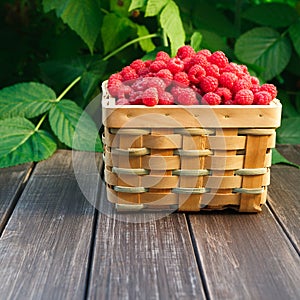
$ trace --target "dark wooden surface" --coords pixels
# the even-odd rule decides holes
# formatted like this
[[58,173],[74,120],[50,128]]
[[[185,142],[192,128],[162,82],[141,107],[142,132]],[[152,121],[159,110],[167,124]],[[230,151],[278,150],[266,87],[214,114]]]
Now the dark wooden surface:
[[[0,299],[191,299],[300,299],[300,262],[299,255],[300,231],[299,227],[300,207],[300,170],[286,165],[272,166],[268,202],[261,214],[241,214],[229,212],[190,214],[175,213],[170,215],[152,214],[139,215],[139,220],[131,214],[115,215],[110,206],[97,210],[99,199],[105,199],[105,192],[100,178],[101,156],[83,152],[57,151],[53,157],[36,165],[30,164],[0,170]],[[300,146],[279,146],[279,151],[295,163],[300,163]]]

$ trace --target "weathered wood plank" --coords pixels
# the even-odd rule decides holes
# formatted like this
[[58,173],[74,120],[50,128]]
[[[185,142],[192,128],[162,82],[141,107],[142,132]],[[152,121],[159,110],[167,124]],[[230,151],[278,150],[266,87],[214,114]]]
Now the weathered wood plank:
[[[205,297],[185,218],[184,214],[174,214],[159,219],[158,215],[150,214],[151,218],[158,218],[149,222],[143,222],[143,216],[149,219],[149,215],[139,215],[141,218],[139,223],[133,223],[134,215],[121,215],[122,221],[100,213],[97,228],[93,263],[92,268],[88,299],[204,299]],[[102,197],[105,197],[103,192]]]
[[[272,166],[271,171],[271,183],[268,195],[268,202],[272,210],[287,233],[292,242],[300,253],[300,229],[299,225],[300,215],[300,169],[290,166],[281,164]],[[279,147],[279,151],[288,159],[296,163],[300,164],[300,147],[290,145]]]
[[263,212],[258,214],[244,214],[214,213],[189,216],[206,280],[209,294],[212,299],[300,299],[300,261],[298,255],[279,226],[274,219],[268,208],[264,207]]
[[[0,243],[0,291],[2,299],[83,299],[86,287],[86,278],[90,249],[94,215],[94,209],[85,199],[79,188],[74,176],[71,155],[72,151],[59,151],[48,160],[38,163],[3,233]],[[88,170],[93,160],[92,154],[86,153],[76,153],[75,158],[76,163],[79,167],[77,173],[89,188],[94,197],[97,190],[93,183],[98,181],[98,175]]]
[[29,163],[23,164],[18,166],[7,168],[0,169],[0,233],[2,232],[5,225],[8,219],[11,214],[14,207],[24,186],[25,182],[29,175],[31,171],[33,164]]

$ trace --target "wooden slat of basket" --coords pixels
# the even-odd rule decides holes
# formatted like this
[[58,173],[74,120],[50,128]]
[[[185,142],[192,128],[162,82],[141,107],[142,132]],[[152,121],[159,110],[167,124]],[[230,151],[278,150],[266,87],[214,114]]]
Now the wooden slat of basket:
[[170,156],[157,154],[158,155],[151,155],[143,156],[142,158],[142,162],[141,164],[142,168],[154,170],[160,170],[163,168],[167,170],[174,170],[180,168],[180,160],[179,156],[174,155]]

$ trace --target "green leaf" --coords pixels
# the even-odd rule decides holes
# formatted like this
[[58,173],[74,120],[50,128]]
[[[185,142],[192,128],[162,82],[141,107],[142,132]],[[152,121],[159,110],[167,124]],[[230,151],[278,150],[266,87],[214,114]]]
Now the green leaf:
[[194,32],[191,37],[191,45],[196,52],[200,50],[202,48],[200,47],[202,40],[202,34],[199,32]]
[[297,18],[297,13],[295,9],[288,5],[280,3],[263,3],[263,4],[252,6],[248,9],[242,14],[243,17],[258,24],[273,27],[275,28],[280,27],[286,27],[293,23]]
[[298,21],[289,27],[289,34],[293,43],[295,49],[298,55],[300,56],[300,19],[298,19]]
[[169,1],[167,5],[164,8],[160,16],[160,22],[163,29],[170,40],[171,48],[171,55],[174,57],[179,47],[183,46],[185,41],[185,34],[178,7],[174,1]]
[[192,21],[197,30],[200,31],[203,29],[214,32],[221,36],[228,37],[238,37],[238,32],[236,28],[229,20],[224,13],[216,9],[216,7],[209,1],[195,1],[193,8],[191,12]]
[[124,17],[120,17],[113,13],[105,15],[101,29],[101,33],[104,46],[105,54],[117,48],[125,42],[128,38],[132,36],[136,36],[136,27],[134,23],[127,18]]
[[98,134],[98,131],[95,124],[89,115],[84,111],[73,101],[64,99],[60,101],[57,105],[50,110],[49,117],[50,126],[61,142],[72,148],[76,150],[91,151],[102,151],[102,146],[101,141]]
[[272,149],[272,164],[277,164],[281,163],[293,166],[299,168],[300,168],[300,166],[292,162],[291,162],[288,160],[282,155],[281,155],[277,149]]
[[126,18],[129,14],[129,9],[131,0],[120,0],[122,1],[114,0],[110,0],[110,10],[114,12],[118,15],[121,16],[126,16]]
[[235,45],[235,53],[239,60],[245,63],[255,64],[264,68],[264,70],[261,75],[266,81],[271,79],[280,74],[286,67],[290,59],[292,51],[290,42],[288,38],[281,35],[276,31],[267,27],[261,27],[259,28],[255,28],[247,32],[240,36]]
[[102,21],[102,15],[99,4],[99,1],[95,0],[78,1],[76,0],[54,0],[56,1],[48,0],[43,0],[44,11],[48,12],[55,9],[56,15],[62,19],[68,26],[78,34],[87,45],[92,53],[93,52],[93,48],[98,35],[99,34]]
[[226,42],[226,40],[219,35],[213,32],[205,30],[201,30],[202,38],[201,46],[202,48],[206,48],[214,52],[215,51],[221,50],[224,51],[226,54],[231,51]]
[[282,119],[281,125],[282,126],[277,129],[277,142],[280,144],[300,144],[300,129],[299,131],[300,125],[300,117],[293,117],[291,118],[286,118]]
[[[148,52],[149,52],[155,49],[156,46],[153,43],[151,39],[144,39],[146,40],[141,40],[139,43],[143,51]],[[149,35],[149,31],[148,30],[145,26],[141,25],[137,25],[137,33],[138,37],[140,37],[144,36]]]
[[128,11],[130,11],[140,8],[144,7],[146,4],[147,0],[132,0],[130,5]]
[[50,88],[43,84],[32,82],[27,83],[21,83],[17,84],[4,88],[0,92],[0,119],[17,116],[31,118],[35,117],[49,110],[53,104],[53,102],[56,98],[55,92]]
[[280,90],[279,89],[277,98],[281,100],[280,101],[282,104],[282,117],[284,118],[293,117],[297,117],[298,115],[298,113],[291,101],[291,98],[288,93],[284,90]]
[[164,6],[167,4],[169,0],[148,0],[145,13],[145,17],[149,17],[158,15]]
[[35,125],[25,118],[15,117],[17,118],[11,118],[0,120],[0,134],[1,138],[0,149],[0,167],[7,167],[28,162],[36,162],[50,157],[56,151],[56,144],[51,136],[48,132],[41,130],[36,130]]

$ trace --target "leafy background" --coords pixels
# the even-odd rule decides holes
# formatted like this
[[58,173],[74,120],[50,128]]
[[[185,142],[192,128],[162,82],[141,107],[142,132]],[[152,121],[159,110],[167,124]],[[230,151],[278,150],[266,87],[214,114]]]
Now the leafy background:
[[[136,58],[153,59],[157,51],[164,50],[174,55],[177,49],[184,44],[191,44],[196,50],[206,48],[212,51],[221,50],[233,61],[247,65],[252,74],[260,78],[261,82],[272,82],[279,88],[279,98],[283,105],[282,125],[277,132],[277,143],[300,144],[300,0],[279,0],[275,1],[259,0],[206,1],[202,0],[59,0],[8,0],[0,2],[0,37],[1,41],[0,56],[0,134],[1,138],[0,151],[0,168],[30,161],[38,161],[49,157],[58,148],[72,148],[82,150],[102,151],[101,145],[96,126],[90,116],[82,111],[100,91],[101,82]],[[276,151],[273,162],[285,161]]]

